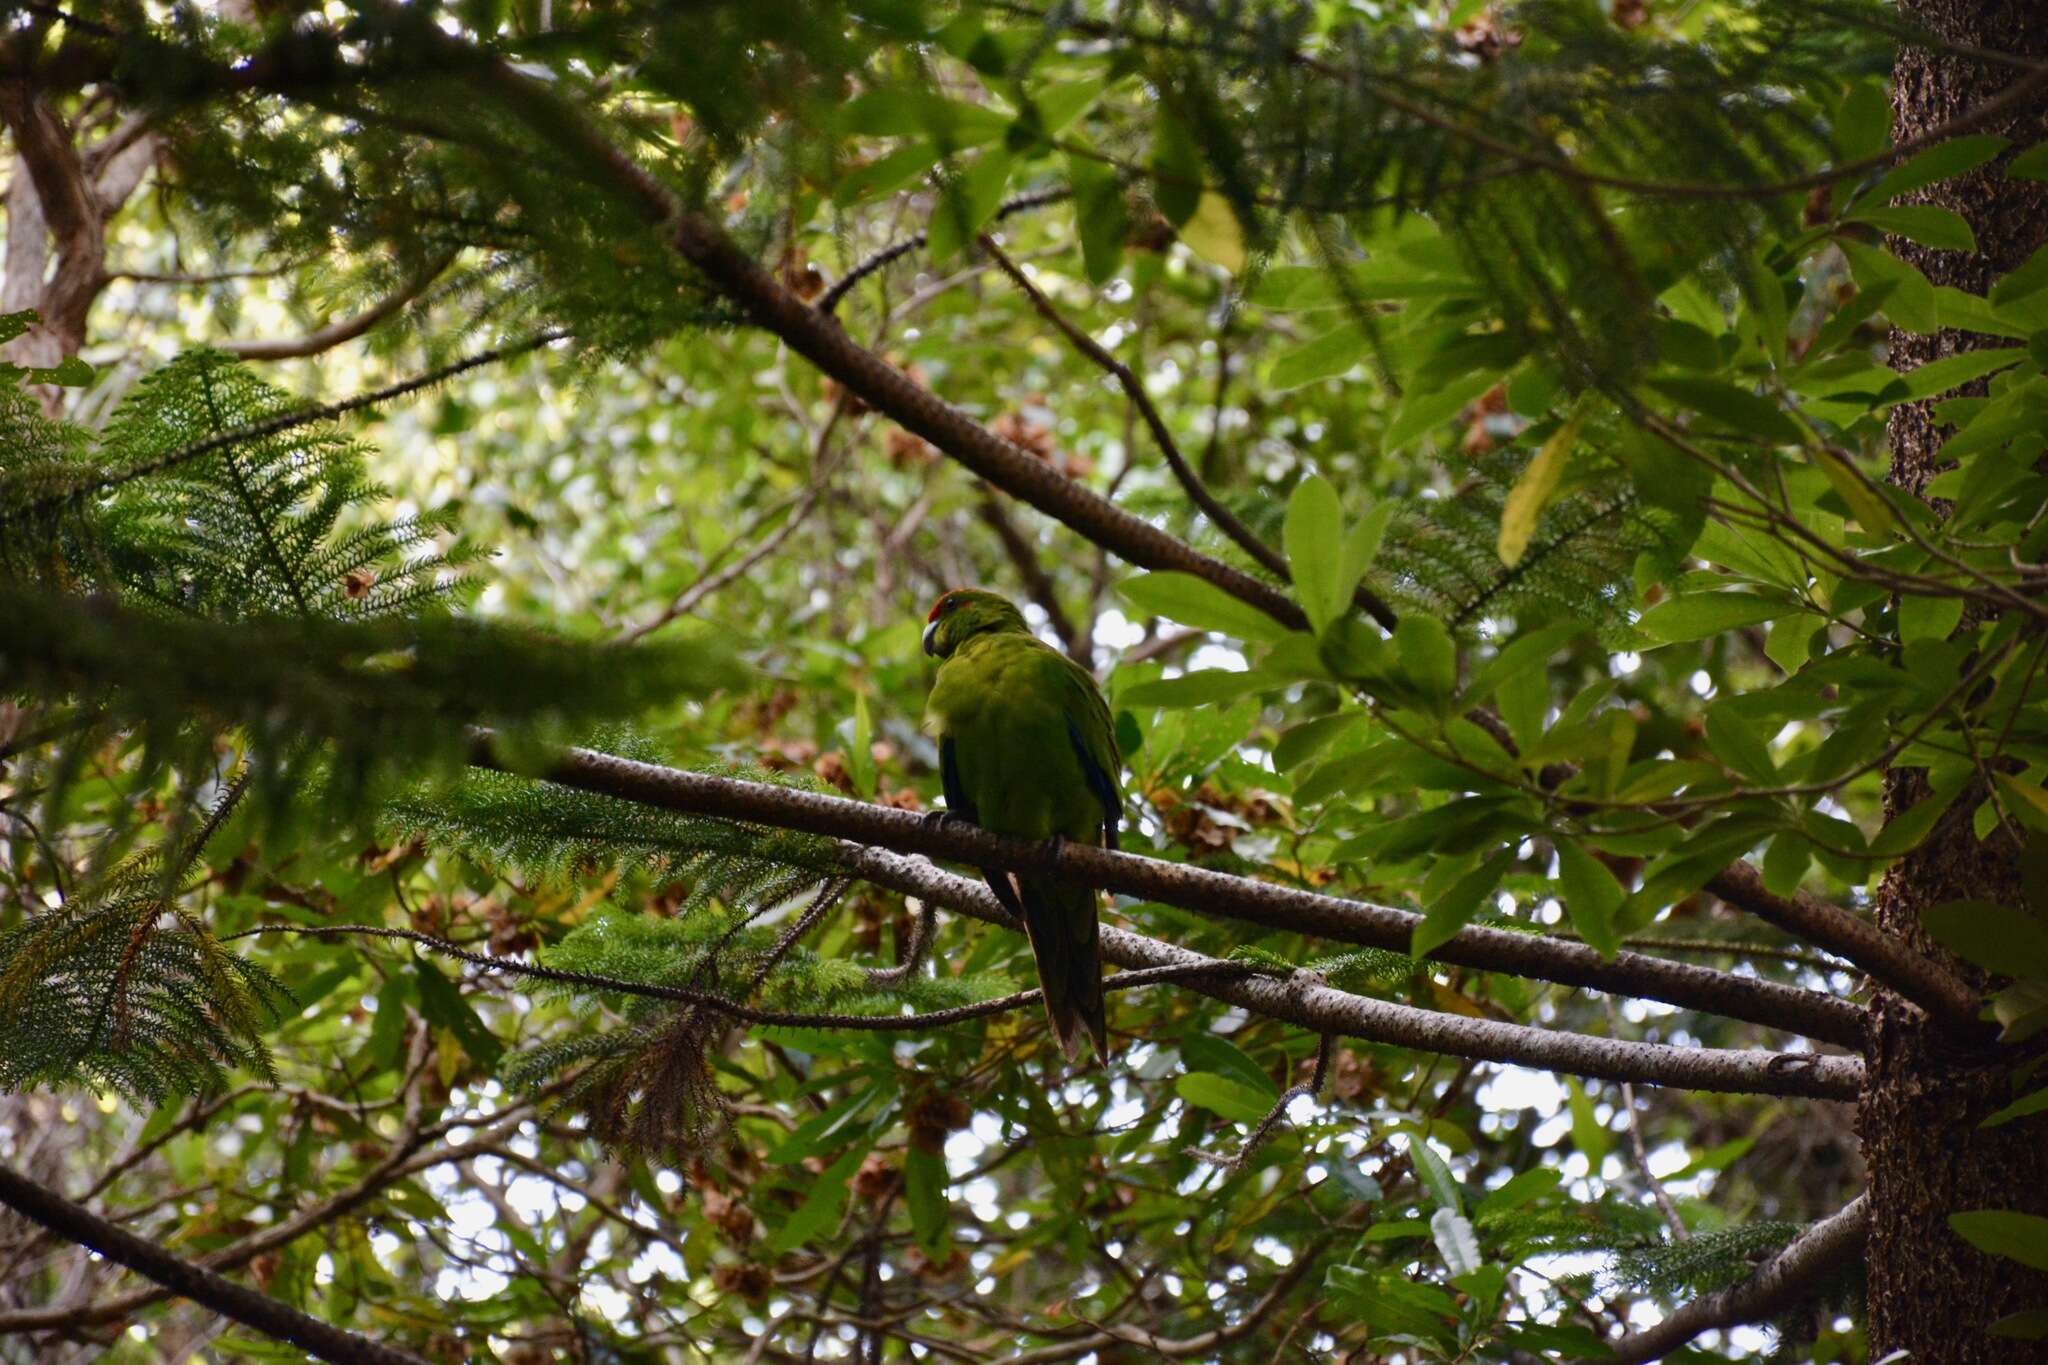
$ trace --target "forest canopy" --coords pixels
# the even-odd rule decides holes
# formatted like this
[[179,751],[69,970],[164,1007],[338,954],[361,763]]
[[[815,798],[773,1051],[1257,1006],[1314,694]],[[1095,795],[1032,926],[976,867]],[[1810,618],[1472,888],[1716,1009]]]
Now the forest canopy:
[[[0,1361],[1052,1361],[2021,1360],[2048,1339],[2048,288],[2048,40],[2005,2],[966,0],[23,0],[0,28],[0,106],[10,167],[0,338],[0,1206]],[[926,713],[928,612],[961,586],[1000,592],[1107,700],[1121,847],[1035,843],[966,821]],[[1031,943],[1000,888],[1014,871],[1099,893],[1108,1046],[1065,1056],[1047,1029]]]

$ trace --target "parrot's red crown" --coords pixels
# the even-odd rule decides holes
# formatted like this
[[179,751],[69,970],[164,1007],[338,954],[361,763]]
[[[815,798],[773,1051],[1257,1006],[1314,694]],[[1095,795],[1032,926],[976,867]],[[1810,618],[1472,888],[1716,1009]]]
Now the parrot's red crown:
[[935,602],[928,615],[927,619],[928,623],[935,621],[947,610],[954,606],[965,589],[954,589],[944,594]]

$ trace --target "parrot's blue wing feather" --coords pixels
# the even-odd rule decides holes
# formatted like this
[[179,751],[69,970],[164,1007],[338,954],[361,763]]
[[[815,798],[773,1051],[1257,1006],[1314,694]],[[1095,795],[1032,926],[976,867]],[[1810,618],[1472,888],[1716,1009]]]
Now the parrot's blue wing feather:
[[[941,778],[948,811],[978,825],[980,821],[978,809],[968,796],[965,784],[960,774],[955,741],[949,737],[940,740]],[[984,878],[998,901],[1013,917],[1022,921],[1025,911],[1013,880],[1008,873],[984,870]]]
[[1119,850],[1119,833],[1122,814],[1119,789],[1114,776],[1105,770],[1092,754],[1073,715],[1067,714],[1066,725],[1072,746],[1079,759],[1088,788],[1101,804],[1104,813],[1103,826],[1103,843],[1112,850]]
[[978,810],[968,796],[966,787],[959,770],[956,745],[952,738],[948,737],[940,740],[941,772],[943,791],[949,811],[977,824],[980,823]]

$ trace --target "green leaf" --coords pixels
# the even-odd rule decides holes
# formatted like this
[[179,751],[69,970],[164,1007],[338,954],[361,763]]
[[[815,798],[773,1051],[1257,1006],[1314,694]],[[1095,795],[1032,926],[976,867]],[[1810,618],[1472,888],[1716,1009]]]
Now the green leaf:
[[1288,635],[1287,628],[1262,612],[1203,579],[1181,572],[1152,572],[1126,581],[1118,589],[1127,601],[1144,612],[1159,615],[1199,629],[1212,630],[1247,641],[1274,643]]
[[1927,335],[1940,330],[1941,321],[1934,287],[1918,269],[1877,248],[1841,237],[1836,244],[1848,260],[1858,284],[1865,289],[1874,289],[1882,285],[1891,285],[1884,309],[1894,323],[1903,330]]
[[1290,350],[1280,352],[1268,371],[1267,388],[1273,391],[1284,391],[1348,373],[1366,353],[1368,339],[1356,324],[1347,323]]
[[1318,634],[1348,606],[1351,584],[1342,582],[1342,509],[1335,489],[1319,475],[1300,480],[1290,497],[1283,525],[1283,545],[1297,597]]
[[1585,623],[1573,621],[1557,624],[1526,632],[1501,647],[1495,656],[1475,670],[1461,700],[1466,707],[1482,705],[1509,679],[1535,672],[1540,678],[1550,658],[1567,644],[1585,634],[1587,630]]
[[1384,1197],[1384,1191],[1379,1182],[1343,1156],[1334,1154],[1329,1166],[1333,1180],[1358,1202],[1368,1204],[1380,1202]]
[[2048,927],[2028,912],[1984,901],[1964,900],[1935,905],[1922,913],[1922,925],[1934,940],[1974,964],[2003,976],[2048,978]]
[[1805,431],[1773,401],[1727,381],[1691,375],[1667,375],[1650,379],[1649,386],[1669,399],[1739,433],[1758,437],[1775,444],[1797,445],[1805,443]]
[[430,962],[419,958],[414,964],[421,1015],[430,1023],[447,1030],[478,1065],[488,1070],[497,1066],[505,1047],[490,1031],[452,983]]
[[[2010,367],[2027,358],[2022,348],[1994,348],[1966,351],[1924,364],[1907,373],[1901,401],[1914,401],[1939,396],[1974,380]],[[2044,248],[2041,257],[2048,261],[2048,248]]]
[[1177,1044],[1181,1056],[1191,1072],[1208,1072],[1233,1080],[1264,1097],[1259,1117],[1279,1098],[1280,1091],[1269,1076],[1248,1054],[1228,1040],[1216,1034],[1204,1032],[1188,1034]]
[[1112,278],[1120,267],[1130,224],[1123,186],[1112,168],[1077,153],[1067,157],[1068,180],[1074,191],[1077,229],[1081,242],[1085,275],[1092,284],[1100,285]]
[[1173,709],[1197,707],[1233,701],[1249,693],[1280,685],[1284,680],[1258,670],[1209,669],[1135,685],[1119,693],[1120,700],[1130,705]]
[[1401,619],[1393,636],[1406,676],[1423,695],[1437,702],[1447,701],[1456,693],[1456,648],[1447,626],[1433,615],[1410,615]]
[[1615,919],[1626,893],[1609,869],[1572,839],[1559,837],[1555,842],[1559,866],[1559,883],[1565,906],[1574,928],[1585,942],[1606,957],[1612,957],[1619,948],[1619,937],[1615,929]]
[[1216,1113],[1227,1119],[1250,1124],[1260,1123],[1272,1106],[1271,1100],[1262,1096],[1260,1092],[1239,1081],[1216,1073],[1198,1072],[1178,1076],[1175,1085],[1176,1094],[1187,1103]]
[[1555,492],[1588,411],[1588,401],[1582,398],[1521,472],[1505,500],[1496,549],[1502,564],[1512,569],[1521,562],[1542,513]]
[[2048,287],[2048,246],[2043,246],[2035,251],[2025,263],[2002,276],[1991,289],[1989,299],[1994,305],[2001,306],[2019,302]]
[[872,751],[873,741],[872,723],[865,693],[856,692],[855,697],[855,708],[846,760],[847,771],[857,795],[864,799],[871,799],[874,793],[877,770]]
[[1952,211],[1929,205],[1906,205],[1863,209],[1852,215],[1850,221],[1866,224],[1934,249],[1967,252],[1976,251],[1976,239],[1967,222]]
[[937,163],[942,153],[936,143],[921,140],[912,142],[850,172],[833,187],[833,202],[841,207],[848,207],[869,197],[889,194],[904,187]]
[[1899,636],[1902,642],[1910,643],[1921,640],[1946,640],[1960,622],[1965,604],[1961,597],[1937,597],[1914,594],[1902,597],[1898,610]]
[[[2019,1311],[1996,1320],[1984,1329],[1988,1335],[2011,1339],[2028,1340],[2048,1339],[2048,1308]],[[2048,179],[2048,173],[2039,178]]]
[[913,1145],[908,1150],[905,1163],[905,1199],[912,1221],[913,1234],[927,1258],[935,1262],[944,1262],[951,1255],[950,1206],[946,1196],[948,1175],[943,1157]]
[[927,255],[932,262],[943,262],[959,252],[966,243],[973,241],[999,208],[1015,161],[1008,149],[985,149],[965,173],[949,180],[934,205],[927,226]]
[[2009,178],[2040,180],[2048,180],[2048,143],[2039,143],[2018,154],[2005,168],[2005,175]]
[[1281,734],[1273,749],[1273,762],[1277,771],[1286,773],[1320,754],[1339,738],[1365,722],[1368,715],[1363,709],[1352,709],[1313,719],[1292,727]]
[[858,1142],[817,1177],[804,1201],[769,1241],[766,1249],[778,1255],[795,1249],[836,1227],[850,1197],[852,1181],[869,1151],[870,1142]]
[[1981,1210],[1951,1214],[1948,1219],[1950,1227],[1967,1242],[1984,1252],[2015,1261],[2037,1270],[2048,1270],[2048,1218],[2007,1210]]
[[1780,599],[1739,592],[1711,592],[1682,595],[1663,601],[1642,615],[1637,626],[1660,643],[1677,643],[1701,639],[1785,615],[1794,609]]
[[1998,772],[1993,775],[1996,784],[2005,797],[2008,811],[2023,824],[2037,831],[2048,833],[2048,792],[2032,781],[2025,781],[2010,773]]
[[[1891,170],[1863,197],[1877,203],[1884,203],[1911,191],[1964,173],[1993,159],[2009,145],[2009,139],[1996,135],[1981,134],[1955,138],[1923,150]],[[2013,174],[2010,166],[2005,174]]]
[[1841,456],[1831,450],[1820,449],[1813,452],[1813,461],[1865,530],[1877,535],[1888,535],[1893,528],[1893,514],[1890,506],[1882,494]]
[[1574,1146],[1586,1157],[1592,1172],[1598,1172],[1611,1146],[1612,1133],[1598,1120],[1595,1103],[1577,1078],[1566,1078],[1564,1082],[1570,1114]]
[[1935,782],[1929,794],[1904,811],[1894,816],[1870,843],[1868,851],[1872,856],[1887,859],[1900,857],[1918,847],[1931,831],[1936,822],[1954,802],[1966,783],[1968,769],[1958,769],[1952,776]]
[[1515,859],[1515,848],[1509,847],[1500,850],[1461,877],[1433,903],[1412,931],[1410,953],[1417,958],[1425,956],[1457,933],[1486,905],[1485,899]]
[[1459,1188],[1446,1163],[1430,1146],[1420,1130],[1409,1125],[1407,1150],[1418,1182],[1440,1209],[1456,1213],[1463,1209]]
[[1421,436],[1449,421],[1496,382],[1497,376],[1484,372],[1464,375],[1441,389],[1426,391],[1410,390],[1382,437],[1382,456],[1391,456]]
[[1992,1114],[1979,1125],[1984,1128],[1992,1128],[2048,1111],[2048,1089],[2042,1089],[2022,1098]]
[[1778,619],[1772,623],[1765,647],[1765,654],[1788,674],[1796,673],[1809,660],[1813,636],[1827,625],[1826,619],[1814,613],[1801,611]]
[[1345,539],[1340,576],[1346,600],[1350,600],[1360,580],[1375,561],[1390,523],[1399,510],[1399,503],[1390,498],[1377,502],[1368,509]]

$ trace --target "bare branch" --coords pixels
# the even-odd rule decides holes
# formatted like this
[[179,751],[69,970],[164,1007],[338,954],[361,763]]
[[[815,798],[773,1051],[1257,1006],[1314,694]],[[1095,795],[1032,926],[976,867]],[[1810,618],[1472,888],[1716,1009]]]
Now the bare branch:
[[[1192,910],[1405,953],[1420,917],[1410,912],[1067,841],[1055,849],[952,822],[939,828],[910,813],[816,793],[640,763],[584,749],[564,749],[540,776],[559,784],[659,808],[792,829],[985,867],[1055,872],[1069,880]],[[1497,929],[1469,926],[1428,955],[1435,960],[1669,1003],[1788,1030],[1847,1048],[1861,1045],[1863,1012],[1860,1007],[1821,993],[1623,951],[1609,960],[1583,945]],[[475,732],[471,762],[504,771],[488,732]]]
[[1858,1254],[1864,1244],[1869,1218],[1869,1198],[1866,1193],[1808,1230],[1740,1284],[1690,1302],[1650,1328],[1614,1340],[1612,1359],[1622,1365],[1653,1361],[1682,1346],[1703,1332],[1768,1319],[1807,1295],[1814,1284]]
[[1986,1028],[1978,1019],[1983,999],[1967,983],[1897,938],[1839,908],[1800,893],[1788,899],[1768,891],[1759,872],[1747,862],[1736,861],[1707,881],[1706,889],[1730,904],[1753,914],[1804,941],[1849,960],[1948,1027],[1980,1033]]
[[318,1359],[346,1365],[426,1365],[421,1358],[315,1319],[272,1297],[233,1282],[121,1228],[50,1189],[0,1165],[0,1201],[48,1230],[145,1276],[174,1293],[270,1337],[299,1347]]
[[332,322],[298,338],[218,342],[216,349],[245,360],[270,360],[305,357],[319,354],[363,335],[416,299],[454,261],[458,252],[445,252],[426,263],[412,279],[357,315]]
[[1036,549],[1009,517],[1000,500],[984,485],[977,502],[977,515],[995,534],[1018,573],[1029,597],[1046,612],[1050,624],[1069,656],[1087,667],[1093,667],[1093,660],[1088,656],[1087,645],[1060,603],[1054,583],[1038,558]]

